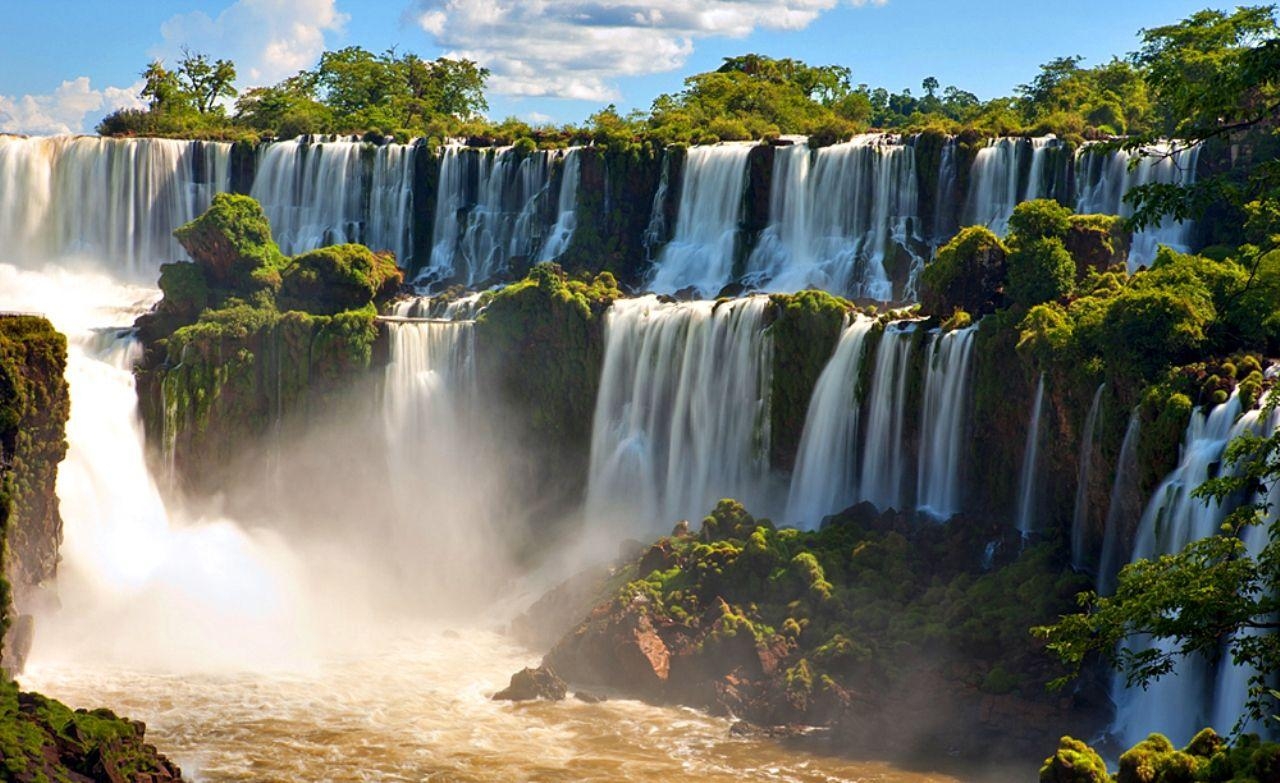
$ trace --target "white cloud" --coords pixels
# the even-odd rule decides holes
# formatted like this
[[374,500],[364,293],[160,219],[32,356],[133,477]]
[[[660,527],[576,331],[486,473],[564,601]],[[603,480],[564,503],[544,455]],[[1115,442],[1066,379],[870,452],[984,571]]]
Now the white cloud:
[[[710,37],[745,37],[758,29],[801,30],[840,0],[654,0],[644,3],[609,0],[416,0],[410,11],[411,18],[453,56],[472,59],[492,71],[491,88],[497,93],[516,96],[548,96],[603,101],[617,98],[613,79],[673,70],[681,66],[693,50],[695,39]],[[882,5],[887,0],[851,0],[851,5]]]
[[341,32],[349,17],[337,10],[335,0],[238,0],[212,18],[202,10],[176,15],[161,25],[162,43],[151,51],[152,56],[164,58],[171,64],[176,61],[183,46],[207,54],[214,59],[230,59],[237,64],[238,80],[241,84],[259,85],[273,83],[315,64],[326,45],[326,34]]
[[83,76],[63,82],[51,94],[12,97],[0,95],[0,132],[32,134],[56,134],[80,132],[104,115],[117,109],[142,107],[143,103],[137,96],[142,86],[140,82],[127,88],[107,87],[100,90],[92,88],[89,77]]

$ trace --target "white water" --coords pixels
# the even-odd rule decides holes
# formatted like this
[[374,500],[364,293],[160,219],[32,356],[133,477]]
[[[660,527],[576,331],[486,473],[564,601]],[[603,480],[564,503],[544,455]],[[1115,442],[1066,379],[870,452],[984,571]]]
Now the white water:
[[721,497],[733,497],[761,516],[768,512],[770,344],[762,323],[770,300],[761,296],[722,302],[699,301],[665,304],[650,296],[615,302],[605,316],[605,349],[600,387],[594,415],[587,500],[587,519],[619,519],[630,533],[669,529],[678,519],[701,520]]
[[1054,136],[1027,138],[1010,137],[992,139],[977,154],[972,165],[970,184],[964,212],[963,225],[985,225],[1001,236],[1005,234],[1015,206],[1020,202],[1047,197],[1050,193],[1053,172],[1047,169],[1047,161],[1051,151],[1060,145]]
[[230,144],[153,139],[107,139],[65,136],[31,138],[0,135],[0,243],[6,260],[31,265],[73,256],[107,259],[116,275],[152,282],[161,263],[185,258],[185,254],[172,235],[172,231],[205,211],[213,195],[228,188]]
[[[1134,208],[1123,199],[1130,190],[1141,185],[1160,183],[1186,186],[1194,184],[1200,147],[1177,147],[1168,143],[1149,148],[1147,156],[1139,152],[1114,151],[1101,155],[1086,146],[1078,154],[1076,163],[1077,181],[1076,211],[1081,214],[1098,213],[1130,217]],[[1128,260],[1130,272],[1151,263],[1160,245],[1166,245],[1181,252],[1189,251],[1194,225],[1191,221],[1180,223],[1167,218],[1156,226],[1134,234]]]
[[934,335],[926,365],[918,469],[917,508],[939,519],[945,519],[962,510],[963,486],[961,480],[961,464],[969,399],[970,367],[977,326]]
[[556,217],[549,236],[540,253],[539,261],[553,261],[567,250],[577,226],[577,198],[581,175],[581,157],[578,149],[574,148],[564,152],[560,188],[556,208]]
[[649,287],[655,291],[667,294],[692,287],[700,297],[713,297],[733,279],[733,264],[739,237],[743,202],[747,181],[747,158],[755,144],[741,143],[689,147],[685,162],[678,212],[673,235],[656,260]]
[[420,281],[432,282],[456,278],[468,285],[475,285],[509,271],[515,262],[535,260],[549,226],[545,222],[552,156],[560,154],[554,151],[538,151],[523,156],[510,146],[491,150],[478,150],[452,145],[443,149],[441,156],[430,263],[420,272]]
[[[1178,466],[1166,478],[1150,499],[1138,528],[1130,561],[1178,552],[1189,543],[1217,533],[1232,505],[1193,497],[1192,493],[1204,480],[1218,474],[1224,449],[1231,440],[1246,432],[1267,435],[1278,425],[1274,416],[1263,421],[1256,409],[1242,413],[1238,398],[1234,393],[1227,403],[1214,407],[1208,414],[1195,409],[1187,429]],[[1230,731],[1243,707],[1240,685],[1215,689],[1216,676],[1206,660],[1181,658],[1172,671],[1143,688],[1127,688],[1118,676],[1112,689],[1117,711],[1112,731],[1130,745],[1156,730],[1180,746],[1207,724],[1224,734]],[[1230,680],[1247,678],[1247,672],[1225,675]],[[1134,646],[1152,643],[1145,640],[1134,640]]]
[[68,337],[68,370],[72,409],[67,431],[69,451],[59,470],[57,490],[65,526],[58,589],[61,611],[39,618],[31,661],[66,657],[165,670],[198,670],[248,667],[267,669],[294,664],[310,645],[308,609],[297,600],[297,564],[275,536],[246,530],[225,519],[190,519],[167,506],[146,464],[132,371],[138,348],[124,328],[157,297],[154,289],[124,286],[100,275],[67,272],[31,273],[0,265],[0,308],[45,312]]
[[1036,529],[1038,521],[1037,517],[1038,483],[1039,432],[1043,403],[1045,379],[1042,373],[1039,378],[1033,400],[1027,432],[1019,484],[1019,498],[1016,521],[1018,531],[1026,538]]
[[1083,426],[1077,478],[1077,487],[1074,503],[1071,537],[1072,567],[1082,571],[1088,564],[1087,540],[1088,506],[1088,491],[1091,474],[1095,439],[1101,407],[1102,395],[1105,389],[1105,383],[1099,385],[1094,395]]
[[744,282],[773,291],[793,291],[813,286],[859,298],[887,301],[897,299],[886,267],[899,253],[913,259],[913,268],[924,263],[911,249],[910,240],[914,239],[911,222],[918,212],[917,181],[913,148],[894,136],[868,134],[812,152],[807,143],[775,148],[770,195],[770,221],[748,259]]
[[903,510],[906,456],[903,447],[904,418],[909,365],[915,322],[900,321],[887,324],[879,342],[869,395],[866,436],[859,474],[858,496],[881,510],[892,508]]
[[393,144],[374,146],[354,138],[301,137],[260,147],[256,173],[250,195],[259,200],[271,223],[273,237],[287,256],[328,245],[350,242],[365,243],[375,250],[392,250],[401,264],[407,263],[412,251],[411,217],[413,146]]
[[875,322],[869,318],[858,317],[844,327],[832,356],[819,376],[808,409],[797,454],[795,469],[789,490],[785,522],[803,527],[812,527],[825,516],[847,508],[857,500],[855,481],[859,465],[858,436],[860,402],[857,395],[858,375],[865,350],[866,338]]

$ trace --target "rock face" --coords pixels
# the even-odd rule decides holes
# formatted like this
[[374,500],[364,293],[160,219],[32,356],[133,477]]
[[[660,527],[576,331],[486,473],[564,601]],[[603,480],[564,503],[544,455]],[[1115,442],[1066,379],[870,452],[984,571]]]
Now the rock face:
[[567,687],[564,681],[545,665],[535,668],[526,668],[512,675],[509,687],[493,695],[494,700],[524,701],[540,699],[555,701],[563,700],[567,693]]
[[20,670],[30,643],[32,625],[28,612],[40,586],[54,578],[62,526],[55,489],[57,466],[66,452],[64,429],[69,410],[68,388],[63,376],[66,363],[66,340],[45,319],[31,316],[0,316],[0,533],[3,537],[3,567],[0,580],[0,632],[4,637],[0,649],[0,663],[7,672]]
[[0,769],[5,772],[4,780],[19,783],[36,783],[40,781],[67,781],[71,783],[179,783],[183,780],[181,770],[145,741],[145,727],[142,723],[121,718],[108,710],[73,711],[60,703],[32,693],[20,693],[12,682],[2,682],[0,686]]

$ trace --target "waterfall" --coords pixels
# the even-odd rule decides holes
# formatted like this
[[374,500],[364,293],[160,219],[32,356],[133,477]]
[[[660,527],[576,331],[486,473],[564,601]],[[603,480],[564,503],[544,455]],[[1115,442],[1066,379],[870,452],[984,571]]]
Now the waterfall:
[[147,463],[133,370],[142,349],[127,325],[155,300],[157,291],[123,285],[101,275],[55,270],[47,273],[23,272],[0,263],[0,309],[43,311],[68,338],[67,377],[71,398],[71,416],[67,425],[68,451],[58,470],[57,495],[64,524],[57,589],[60,606],[39,613],[33,657],[70,655],[132,667],[233,668],[279,666],[297,655],[305,642],[308,617],[297,601],[294,563],[272,538],[256,535],[225,519],[191,519],[164,497]]
[[1045,381],[1043,372],[1039,378],[1034,397],[1024,450],[1024,454],[1019,485],[1019,501],[1017,513],[1017,528],[1024,538],[1028,537],[1034,530],[1036,526],[1038,490],[1037,482],[1039,445],[1039,432],[1043,403]]
[[859,483],[859,496],[882,510],[903,507],[905,460],[903,449],[904,418],[913,331],[916,326],[914,321],[900,321],[886,325],[879,344],[868,401],[868,420]]
[[934,251],[948,241],[957,231],[954,219],[955,212],[950,202],[957,187],[956,140],[950,137],[943,146],[942,150],[937,183],[934,196],[934,210],[933,223],[930,239]]
[[743,142],[690,147],[685,161],[680,199],[673,237],[662,249],[655,263],[649,286],[655,291],[669,293],[692,288],[701,296],[714,296],[733,279],[734,258],[738,242],[743,202],[747,181],[747,159],[755,145]]
[[[1156,183],[1180,185],[1184,187],[1194,184],[1200,146],[1186,147],[1164,142],[1141,151],[1115,150],[1101,153],[1087,146],[1079,152],[1076,163],[1077,179],[1076,211],[1081,214],[1098,213],[1130,217],[1133,213],[1132,206],[1124,198],[1134,187]],[[1151,264],[1159,245],[1167,245],[1181,252],[1189,251],[1194,225],[1192,221],[1178,222],[1167,216],[1160,224],[1134,234],[1128,259],[1129,271]]]
[[411,257],[411,205],[413,146],[390,144],[375,147],[356,138],[304,137],[264,145],[260,150],[251,195],[260,201],[270,221],[274,237],[284,254],[291,255],[331,244],[357,242],[369,245],[373,250],[392,250],[402,265]]
[[796,465],[789,492],[785,517],[786,522],[803,526],[813,526],[824,516],[847,508],[857,501],[853,479],[858,471],[858,425],[860,402],[857,395],[858,377],[868,335],[875,321],[869,318],[858,317],[844,327],[832,356],[819,376],[808,409],[797,454]]
[[960,469],[965,433],[971,358],[977,327],[971,327],[936,335],[929,353],[925,374],[919,461],[917,508],[936,518],[945,519],[961,510],[963,497]]
[[1088,519],[1088,492],[1093,456],[1094,444],[1105,383],[1099,385],[1095,393],[1083,426],[1071,532],[1072,566],[1077,570],[1082,570],[1087,566],[1086,538]]
[[985,225],[1001,236],[1005,234],[1015,206],[1022,201],[1044,198],[1051,192],[1052,172],[1046,175],[1046,164],[1051,150],[1060,145],[1053,135],[1028,139],[1012,137],[991,139],[987,146],[978,151],[972,166],[970,183],[964,211],[964,225]]
[[826,146],[812,153],[806,143],[775,149],[770,192],[770,220],[748,260],[744,282],[775,291],[793,291],[813,286],[859,298],[889,301],[896,299],[888,269],[902,255],[909,259],[913,272],[924,263],[911,248],[918,205],[914,149],[894,136],[867,133],[845,143]]
[[768,508],[770,343],[763,326],[769,298],[757,297],[720,302],[698,301],[668,304],[648,296],[615,302],[606,314],[604,363],[593,423],[587,502],[588,519],[596,520],[623,513],[632,524],[638,519],[648,530],[665,528],[679,519],[700,520],[721,497],[734,497],[761,513]]
[[545,220],[552,159],[556,151],[537,151],[525,154],[512,146],[482,151],[451,144],[442,150],[433,227],[433,247],[430,263],[420,274],[420,280],[434,282],[455,278],[472,286],[513,271],[514,266],[534,260],[550,224]]
[[[1180,551],[1190,542],[1218,533],[1222,521],[1235,505],[1192,496],[1194,491],[1205,480],[1217,474],[1228,442],[1245,433],[1268,435],[1278,424],[1273,416],[1264,421],[1257,410],[1243,411],[1236,394],[1207,413],[1196,409],[1186,431],[1179,463],[1149,500],[1138,527],[1131,560],[1150,559]],[[1119,675],[1112,689],[1117,708],[1113,731],[1130,745],[1156,730],[1178,744],[1186,743],[1202,726],[1211,725],[1220,732],[1229,732],[1243,704],[1219,704],[1215,697],[1215,678],[1208,661],[1202,658],[1181,658],[1171,671],[1143,688],[1127,688]],[[1227,713],[1233,717],[1225,724],[1211,722]],[[1134,639],[1134,646],[1151,645],[1150,641]],[[1217,694],[1237,698],[1234,687],[1231,694]]]
[[539,261],[551,261],[557,258],[567,250],[577,225],[576,211],[578,190],[580,183],[580,155],[578,149],[574,148],[566,151],[564,155],[556,218],[549,237],[543,247],[539,257]]
[[1103,543],[1098,568],[1098,592],[1102,595],[1110,595],[1114,588],[1114,580],[1120,568],[1122,520],[1138,518],[1142,508],[1134,508],[1131,501],[1137,493],[1132,490],[1136,481],[1138,437],[1140,432],[1140,410],[1134,409],[1129,420],[1117,459],[1115,476],[1109,501],[1103,536]]
[[185,258],[185,253],[172,235],[173,230],[204,212],[215,193],[228,189],[231,144],[154,139],[109,139],[89,137],[24,137],[0,135],[0,242],[7,260],[30,262],[73,256],[107,259],[116,272],[137,279],[154,279],[159,263]]

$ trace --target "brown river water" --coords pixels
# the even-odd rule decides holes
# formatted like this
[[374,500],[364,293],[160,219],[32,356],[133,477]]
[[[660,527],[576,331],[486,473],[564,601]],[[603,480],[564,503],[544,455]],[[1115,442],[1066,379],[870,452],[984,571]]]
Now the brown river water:
[[661,708],[618,698],[594,705],[575,700],[513,704],[489,699],[515,671],[538,657],[496,633],[421,631],[403,634],[370,655],[324,661],[308,671],[243,674],[161,674],[51,660],[35,663],[22,679],[22,684],[79,707],[106,706],[147,723],[149,739],[180,765],[191,779],[205,783],[323,781],[734,781],[940,783],[962,779],[947,774],[909,771],[885,762],[853,760],[802,747],[806,743],[731,736],[730,721],[689,709]]

